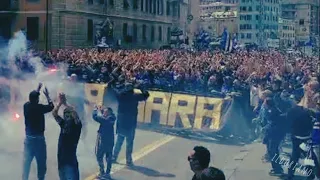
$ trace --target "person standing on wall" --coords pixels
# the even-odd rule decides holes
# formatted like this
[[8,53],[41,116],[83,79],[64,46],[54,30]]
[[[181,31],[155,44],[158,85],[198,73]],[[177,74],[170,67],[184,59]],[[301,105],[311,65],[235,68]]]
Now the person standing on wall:
[[115,89],[116,95],[117,93],[118,105],[117,125],[116,127],[117,139],[113,155],[113,162],[116,162],[125,138],[126,140],[126,162],[127,166],[133,166],[132,154],[133,150],[133,145],[135,136],[135,132],[137,124],[138,106],[139,101],[145,101],[149,97],[149,93],[141,88],[139,88],[143,94],[138,94],[134,93],[134,88],[133,84],[126,82],[123,86]]
[[[58,167],[60,180],[78,180],[80,179],[78,163],[77,157],[76,152],[77,154],[77,148],[80,137],[82,126],[81,122],[77,113],[74,108],[68,105],[65,96],[62,92],[59,96],[59,101],[57,106],[52,113],[55,119],[59,125],[61,129],[59,138],[58,143]],[[63,114],[63,118],[58,115],[59,110],[62,105],[65,107]]]
[[[97,137],[95,150],[98,163],[100,171],[98,177],[100,179],[111,179],[110,174],[112,166],[112,152],[114,144],[114,125],[116,118],[111,108],[98,108],[96,105],[92,115],[94,120],[100,124]],[[104,157],[106,158],[107,166],[107,168],[105,172],[104,160],[103,162]]]
[[43,92],[46,97],[48,104],[47,105],[39,104],[40,91],[42,87],[42,83],[39,83],[37,90],[30,92],[29,97],[29,102],[25,103],[23,107],[24,111],[25,125],[25,129],[26,137],[24,141],[24,150],[23,169],[22,180],[28,180],[29,176],[31,163],[35,156],[37,162],[38,180],[44,180],[47,169],[46,164],[47,157],[45,135],[44,137],[45,125],[45,119],[44,114],[51,112],[54,108],[54,106],[49,95],[47,88],[45,88]]

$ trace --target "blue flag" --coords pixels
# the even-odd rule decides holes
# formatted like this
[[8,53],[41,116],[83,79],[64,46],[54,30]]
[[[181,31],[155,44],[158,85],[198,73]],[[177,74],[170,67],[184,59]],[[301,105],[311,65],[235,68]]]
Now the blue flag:
[[228,35],[227,28],[224,28],[224,30],[222,34],[220,45],[221,49],[225,49],[227,41]]

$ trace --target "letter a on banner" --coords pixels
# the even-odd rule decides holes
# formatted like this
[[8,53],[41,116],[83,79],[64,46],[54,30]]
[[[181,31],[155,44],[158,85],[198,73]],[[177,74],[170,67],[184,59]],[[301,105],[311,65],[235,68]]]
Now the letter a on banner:
[[162,92],[158,91],[150,91],[149,93],[150,95],[147,101],[146,100],[145,119],[144,123],[151,123],[152,116],[152,112],[155,111],[159,111],[160,115],[159,120],[160,124],[165,125],[167,125],[167,116],[169,109],[170,100],[171,96],[171,93]]
[[179,94],[172,94],[171,103],[169,113],[168,125],[170,126],[174,126],[178,114],[180,117],[184,128],[190,128],[192,127],[190,121],[188,117],[188,115],[194,115],[194,109],[196,100],[196,96],[187,95]]
[[[144,101],[140,101],[138,105],[138,114],[137,119],[138,121],[143,123],[145,118],[144,117],[145,106],[145,102]],[[137,94],[142,94],[141,90],[135,89],[134,88],[134,93]]]
[[219,98],[199,97],[197,97],[197,103],[196,114],[195,119],[194,128],[201,129],[203,124],[203,118],[207,117],[212,119],[211,122],[210,126],[209,124],[210,129],[217,130],[219,130],[221,121],[221,109],[223,101],[223,99]]
[[[103,99],[106,87],[107,87],[106,85],[96,84],[86,84],[84,85],[85,89],[85,96],[88,101],[92,104],[103,105]],[[85,107],[87,114],[90,114],[92,112],[93,108],[93,106],[91,105],[86,105]]]

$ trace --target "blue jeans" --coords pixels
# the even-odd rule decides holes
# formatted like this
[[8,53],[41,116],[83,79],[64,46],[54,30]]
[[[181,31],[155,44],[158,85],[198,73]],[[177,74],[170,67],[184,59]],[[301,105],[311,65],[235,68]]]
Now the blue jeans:
[[63,166],[59,169],[59,174],[60,180],[78,180],[80,179],[79,170],[78,166],[74,166],[67,165]]
[[24,151],[23,166],[23,170],[22,179],[24,180],[28,180],[29,178],[30,169],[31,163],[34,157],[35,157],[37,164],[37,166],[38,180],[44,180],[47,169],[46,162],[47,159],[46,144],[45,138],[43,136],[37,137],[32,137],[28,136],[25,138],[24,145]]
[[118,134],[116,144],[114,150],[114,155],[113,157],[116,161],[121,150],[122,144],[123,146],[124,139],[126,139],[126,159],[127,163],[131,163],[132,161],[132,155],[134,142],[135,134],[135,129],[133,129],[126,135]]

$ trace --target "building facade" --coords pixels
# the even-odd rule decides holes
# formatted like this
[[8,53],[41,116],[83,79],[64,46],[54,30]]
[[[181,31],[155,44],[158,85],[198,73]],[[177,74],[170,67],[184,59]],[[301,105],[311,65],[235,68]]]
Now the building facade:
[[8,14],[15,14],[14,19],[10,22],[11,26],[10,33],[21,29],[25,29],[27,33],[27,38],[34,43],[36,48],[45,49],[46,45],[48,49],[83,47],[90,47],[94,46],[95,38],[97,27],[105,22],[111,27],[107,38],[114,42],[118,42],[123,48],[157,48],[170,42],[171,32],[176,29],[182,30],[185,35],[188,25],[187,20],[189,4],[189,0],[179,1],[181,0],[5,0],[11,3],[17,1],[16,9],[11,8],[7,9]]
[[239,33],[240,35],[239,42],[243,44],[256,44],[262,46],[264,46],[267,39],[274,39],[278,38],[278,20],[280,16],[280,5],[279,0],[239,0]]
[[279,30],[280,44],[280,48],[283,49],[290,48],[294,47],[296,43],[295,40],[296,39],[295,34],[295,21],[290,19],[286,19],[280,18],[279,21]]
[[214,2],[216,3],[206,4],[200,5],[200,12],[201,16],[211,16],[212,13],[219,12],[238,11],[237,10],[237,4],[231,4],[219,2]]
[[228,33],[235,34],[238,32],[238,24],[237,11],[229,11],[227,12],[213,12],[210,17],[206,16],[201,18],[202,20],[200,23],[200,27],[207,32],[209,32],[214,36],[216,37],[221,36],[224,31],[224,29],[227,29]]
[[239,0],[200,0],[200,5],[206,5],[219,2],[221,3],[230,4],[237,4]]
[[200,5],[200,14],[201,12],[200,19],[201,17],[200,25],[201,29],[206,30],[204,31],[209,32],[216,37],[221,36],[225,28],[227,29],[229,33],[233,33],[231,34],[237,33],[238,29],[237,8],[237,4],[231,4],[219,2],[213,2],[209,3],[205,2]]
[[306,0],[302,1],[296,0],[284,0],[282,3],[282,17],[287,19],[291,19],[295,21],[296,36],[296,40],[297,44],[304,44],[310,40],[310,38],[316,38],[319,34],[319,1],[317,0]]

